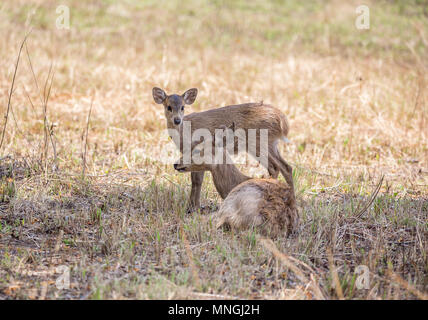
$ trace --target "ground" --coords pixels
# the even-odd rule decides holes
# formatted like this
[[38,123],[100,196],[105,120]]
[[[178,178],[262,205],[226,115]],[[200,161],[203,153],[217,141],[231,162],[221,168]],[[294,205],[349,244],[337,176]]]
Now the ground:
[[[212,298],[287,299],[427,299],[428,283],[428,71],[428,3],[424,1],[365,1],[370,11],[370,29],[356,28],[358,1],[146,1],[14,1],[4,1],[0,6],[0,99],[2,139],[0,151],[0,299],[208,299]],[[196,87],[200,90],[195,104],[186,108],[186,113],[232,104],[263,101],[281,109],[290,121],[289,144],[281,144],[281,154],[293,167],[301,224],[296,234],[267,241],[254,230],[235,232],[214,229],[211,219],[221,201],[207,172],[202,191],[203,212],[187,213],[191,176],[176,172],[170,164],[162,162],[160,156],[167,142],[162,138],[166,124],[162,107],[154,103],[151,93],[152,86],[163,87],[169,94]],[[239,168],[255,177],[267,173],[253,163]],[[374,202],[361,215],[357,214],[366,205],[383,175],[384,179]],[[30,31],[19,58],[13,93],[8,105],[20,44]],[[62,4],[70,11],[70,25],[61,24]],[[361,283],[366,270],[368,282]]]

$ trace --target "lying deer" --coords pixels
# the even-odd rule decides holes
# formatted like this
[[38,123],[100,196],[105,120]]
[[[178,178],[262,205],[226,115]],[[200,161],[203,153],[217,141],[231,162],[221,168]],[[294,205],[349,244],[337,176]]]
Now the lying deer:
[[[196,164],[193,162],[189,164],[183,164],[183,157],[173,166],[180,172],[194,172],[211,171],[215,186],[220,195],[224,200],[217,214],[217,227],[226,226],[235,229],[242,229],[252,227],[259,227],[263,233],[273,236],[278,236],[284,229],[287,235],[293,231],[298,223],[299,217],[295,199],[294,190],[285,184],[275,179],[265,179],[251,178],[241,173],[234,164],[225,164],[224,158],[220,164],[215,163],[211,164]],[[204,151],[195,148],[192,153],[200,153]],[[229,157],[226,150],[224,153],[225,157]]]
[[[187,90],[184,94],[180,95],[175,94],[167,95],[164,90],[154,87],[152,91],[154,100],[158,104],[163,104],[168,129],[177,129],[182,136],[183,121],[190,121],[192,134],[197,129],[205,128],[209,130],[214,137],[215,131],[223,125],[230,127],[234,122],[237,129],[243,129],[248,137],[248,129],[268,129],[268,157],[267,168],[271,177],[277,179],[279,170],[295,194],[292,176],[292,168],[280,155],[277,145],[279,140],[287,141],[286,137],[289,130],[289,126],[285,115],[275,107],[261,103],[251,103],[227,106],[200,112],[184,115],[184,106],[192,104],[195,100],[198,92],[196,88]],[[191,172],[192,190],[191,188],[190,202],[191,208],[196,208],[200,207],[200,194],[204,175],[203,171]],[[254,152],[248,149],[247,151],[257,159],[260,155],[257,151]],[[183,152],[182,138],[178,149]],[[256,140],[260,142],[260,135],[258,130]],[[238,150],[237,145],[234,150]]]

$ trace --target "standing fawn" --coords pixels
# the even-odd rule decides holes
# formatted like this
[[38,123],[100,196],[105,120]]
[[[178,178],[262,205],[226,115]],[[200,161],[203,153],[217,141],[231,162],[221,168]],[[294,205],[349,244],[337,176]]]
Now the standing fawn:
[[[299,221],[299,217],[293,189],[280,181],[273,179],[265,179],[251,178],[241,173],[234,164],[208,164],[204,163],[200,164],[183,164],[182,158],[174,166],[178,171],[183,172],[191,171],[195,172],[204,171],[211,171],[215,186],[221,197],[225,199],[219,210],[217,220],[217,227],[226,226],[235,229],[242,229],[252,227],[259,227],[264,234],[274,236],[278,236],[283,229],[288,236],[296,227]],[[201,153],[202,151],[195,149],[193,153]],[[226,150],[224,155],[228,157]]]
[[[292,168],[280,155],[277,145],[279,140],[285,140],[289,130],[289,126],[285,115],[275,107],[261,103],[251,103],[227,106],[200,112],[184,115],[184,105],[190,105],[195,101],[197,94],[197,88],[187,90],[184,94],[180,95],[175,94],[167,95],[164,90],[154,87],[152,91],[154,100],[158,104],[163,104],[167,123],[167,128],[178,130],[181,137],[183,133],[183,122],[186,121],[190,122],[192,135],[195,130],[204,128],[209,130],[212,136],[216,135],[214,131],[223,125],[229,127],[234,123],[238,129],[243,129],[248,138],[248,129],[257,129],[256,139],[255,143],[260,142],[260,129],[268,129],[268,159],[267,164],[262,164],[266,166],[271,177],[276,178],[280,170],[291,189],[294,191],[292,175]],[[203,170],[196,172],[191,172],[192,187],[190,198],[190,207],[195,208],[200,207],[200,195],[204,174]],[[259,151],[253,151],[249,149],[246,151],[256,158],[260,156]],[[183,139],[180,139],[180,145],[176,145],[183,153]],[[235,139],[235,151],[239,149]]]

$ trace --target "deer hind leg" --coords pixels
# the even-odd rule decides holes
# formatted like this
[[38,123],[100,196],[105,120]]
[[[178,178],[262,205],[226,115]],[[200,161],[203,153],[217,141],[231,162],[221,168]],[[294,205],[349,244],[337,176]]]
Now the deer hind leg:
[[191,179],[192,183],[190,199],[190,206],[189,210],[192,211],[192,210],[200,208],[200,195],[203,181],[204,177],[204,173],[203,171],[201,172],[191,172]]
[[277,161],[275,161],[275,157],[270,147],[268,150],[269,152],[267,166],[265,161],[260,161],[260,151],[258,150],[254,151],[255,148],[250,148],[247,150],[249,154],[268,170],[269,175],[274,179],[275,179],[279,176],[280,169],[277,164]]

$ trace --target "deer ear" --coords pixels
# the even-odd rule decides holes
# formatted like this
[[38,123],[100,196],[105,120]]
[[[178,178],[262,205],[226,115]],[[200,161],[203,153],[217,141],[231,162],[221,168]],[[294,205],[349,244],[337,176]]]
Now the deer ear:
[[154,87],[152,90],[153,97],[155,102],[158,104],[162,104],[165,100],[167,96],[164,90],[161,89],[157,87]]
[[192,88],[192,89],[187,90],[182,96],[186,105],[191,105],[195,101],[198,91],[196,88]]

